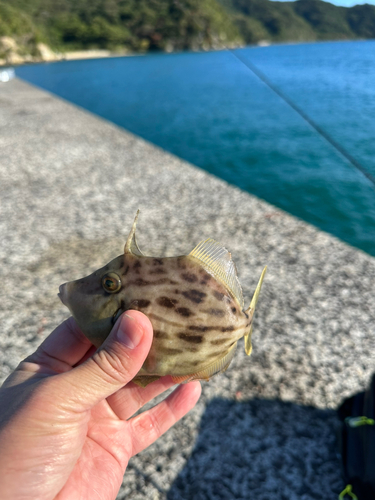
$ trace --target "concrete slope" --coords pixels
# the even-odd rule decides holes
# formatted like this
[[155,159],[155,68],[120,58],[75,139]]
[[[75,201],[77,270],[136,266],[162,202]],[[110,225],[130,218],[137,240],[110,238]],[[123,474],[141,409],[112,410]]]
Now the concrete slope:
[[365,387],[375,366],[375,259],[355,249],[126,132],[47,93],[16,79],[0,86],[0,364],[2,381],[69,313],[56,296],[60,283],[86,275],[121,252],[137,208],[141,208],[137,239],[144,254],[161,255],[187,254],[201,239],[213,237],[231,250],[248,303],[264,264],[269,265],[256,316],[251,359],[246,357],[241,344],[229,371],[203,384],[203,395],[197,407],[158,442],[132,460],[118,499],[297,499],[334,498],[343,488],[335,445],[336,407],[343,398]]

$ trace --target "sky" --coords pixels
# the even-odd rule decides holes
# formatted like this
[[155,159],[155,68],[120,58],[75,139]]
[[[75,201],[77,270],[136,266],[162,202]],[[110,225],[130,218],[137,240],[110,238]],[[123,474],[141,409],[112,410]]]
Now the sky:
[[[350,7],[359,4],[363,4],[367,3],[370,4],[375,5],[375,0],[324,0],[335,5],[339,6]],[[286,1],[284,0],[273,0],[276,1]]]

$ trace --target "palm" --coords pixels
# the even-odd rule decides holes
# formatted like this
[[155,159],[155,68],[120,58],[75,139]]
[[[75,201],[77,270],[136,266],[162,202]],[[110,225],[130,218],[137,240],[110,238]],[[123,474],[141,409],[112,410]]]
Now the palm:
[[[164,432],[163,427],[169,427],[178,420],[180,411],[187,412],[188,401],[182,405],[176,413],[173,407],[173,402],[162,404],[132,419],[128,420],[141,406],[154,397],[174,385],[168,376],[146,387],[142,389],[131,383],[94,407],[91,411],[88,423],[82,424],[82,441],[74,444],[81,449],[80,455],[64,487],[57,497],[58,500],[95,499],[105,500],[114,499],[120,487],[129,459],[148,445]],[[161,414],[164,418],[163,423],[156,425]],[[174,392],[168,399],[175,398],[178,393]],[[188,386],[181,386],[178,392],[183,389]]]
[[[119,419],[106,400],[98,405],[92,410],[89,422],[87,426],[87,432],[83,442],[81,454],[65,486],[57,497],[58,500],[74,500],[78,498],[96,498],[104,500],[115,498],[120,486],[129,459],[132,455],[131,442],[127,437],[126,430],[128,423]],[[121,435],[121,447],[118,445]]]

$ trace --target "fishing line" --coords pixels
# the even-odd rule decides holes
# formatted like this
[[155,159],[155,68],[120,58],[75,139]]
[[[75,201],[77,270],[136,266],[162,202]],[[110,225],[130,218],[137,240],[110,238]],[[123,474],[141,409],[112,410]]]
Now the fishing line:
[[359,171],[372,183],[375,189],[375,177],[371,174],[348,152],[334,139],[323,129],[316,123],[297,105],[265,76],[254,64],[249,61],[244,59],[234,52],[234,49],[226,49],[259,78],[264,83],[295,111],[332,146],[355,168]]

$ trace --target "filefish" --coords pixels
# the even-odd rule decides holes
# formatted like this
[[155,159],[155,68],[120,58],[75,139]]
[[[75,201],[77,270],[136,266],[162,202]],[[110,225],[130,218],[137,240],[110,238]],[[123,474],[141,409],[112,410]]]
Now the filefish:
[[124,253],[87,277],[61,285],[58,294],[63,304],[67,306],[84,334],[97,348],[101,345],[122,313],[131,309],[141,311],[150,319],[153,327],[153,342],[145,362],[133,381],[143,387],[165,375],[171,375],[175,384],[195,380],[208,380],[214,375],[227,369],[233,358],[238,340],[244,337],[246,355],[250,355],[252,350],[251,338],[254,314],[266,268],[263,270],[249,307],[245,311],[242,291],[231,255],[222,245],[212,239],[203,240],[187,255],[175,257],[156,258],[143,255],[137,244],[135,235],[138,211],[124,249]]

